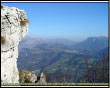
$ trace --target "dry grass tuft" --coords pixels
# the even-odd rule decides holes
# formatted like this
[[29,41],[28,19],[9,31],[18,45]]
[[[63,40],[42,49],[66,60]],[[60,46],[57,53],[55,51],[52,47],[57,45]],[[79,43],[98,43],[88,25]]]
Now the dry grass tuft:
[[1,38],[1,42],[3,46],[5,43],[5,39],[2,35]]
[[32,83],[31,76],[32,73],[28,71],[24,70],[23,70],[19,72],[19,82],[22,83]]
[[30,20],[26,19],[20,22],[21,27],[22,26],[26,26],[27,23],[28,25],[29,21]]

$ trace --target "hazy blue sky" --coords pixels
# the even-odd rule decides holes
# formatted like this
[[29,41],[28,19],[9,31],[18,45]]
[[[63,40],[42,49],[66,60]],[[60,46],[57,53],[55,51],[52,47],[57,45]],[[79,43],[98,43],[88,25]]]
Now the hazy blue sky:
[[108,34],[108,3],[1,3],[4,5],[15,7],[25,10],[25,11],[27,14],[28,19],[30,20],[29,29],[29,36],[35,36],[52,37],[57,37],[78,38],[83,38],[91,36],[107,36]]

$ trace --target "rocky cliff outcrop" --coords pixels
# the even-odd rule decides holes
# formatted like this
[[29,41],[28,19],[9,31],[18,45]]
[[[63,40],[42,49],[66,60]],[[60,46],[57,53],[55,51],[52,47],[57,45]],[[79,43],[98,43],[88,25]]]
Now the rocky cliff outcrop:
[[24,70],[23,70],[19,72],[19,82],[22,83],[35,83],[36,80],[37,82],[37,77],[34,73],[33,75],[32,72]]
[[39,77],[31,72],[26,70],[23,70],[19,72],[19,78],[20,76],[19,82],[22,83],[47,83],[46,80],[46,75],[43,73],[41,73],[40,77]]
[[20,41],[21,41],[23,37],[25,37],[28,32],[28,24],[29,20],[28,22],[25,12],[22,10],[17,9],[19,8],[4,6],[1,5],[1,82],[4,83],[19,83],[19,74],[17,66],[18,50],[18,45]]
[[46,80],[46,75],[42,72],[40,76],[40,81],[39,79],[38,83],[47,83]]

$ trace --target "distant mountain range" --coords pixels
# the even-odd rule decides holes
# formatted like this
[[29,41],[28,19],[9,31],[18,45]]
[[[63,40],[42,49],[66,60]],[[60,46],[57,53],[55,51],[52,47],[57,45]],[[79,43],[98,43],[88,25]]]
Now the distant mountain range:
[[[19,70],[21,70],[25,69],[31,71],[36,71],[36,69],[38,73],[35,74],[39,74],[42,72],[47,71],[49,75],[56,78],[60,72],[61,73],[64,75],[68,72],[72,73],[67,76],[71,76],[71,81],[78,82],[81,78],[83,76],[84,72],[83,70],[86,70],[85,59],[87,59],[91,62],[97,61],[101,56],[104,51],[107,55],[108,49],[108,38],[106,37],[90,37],[83,41],[79,43],[77,43],[71,40],[63,39],[52,39],[34,38],[28,37],[21,41],[21,42],[19,46],[19,51],[18,66]],[[67,78],[69,82],[69,80],[67,77],[66,80]],[[64,77],[66,77],[65,75]]]
[[68,46],[66,45],[70,46],[76,44],[76,42],[75,41],[63,38],[46,38],[36,37],[38,38],[34,37],[27,37],[25,38],[20,42],[19,47],[20,51],[22,48],[30,48],[30,49],[35,47],[36,46],[44,43],[50,45],[61,45],[59,46],[64,45]]
[[102,49],[106,47],[108,43],[108,37],[100,36],[102,37],[89,37],[85,40],[81,42],[76,42],[73,40],[62,38],[53,38],[47,39],[49,38],[35,37],[27,37],[22,40],[19,45],[20,50],[22,48],[31,48],[36,47],[34,46],[44,43],[49,44],[53,45],[52,44],[56,45],[54,44],[58,45],[56,44],[61,45],[67,45],[72,46],[71,49],[73,47],[77,49],[91,49],[89,48],[94,49]]
[[86,40],[77,44],[73,46],[73,49],[77,50],[81,52],[86,53],[90,55],[98,54],[96,53],[99,52],[99,51],[108,47],[108,37],[100,36],[102,37],[90,37]]
[[79,49],[97,49],[95,50],[99,49],[103,49],[107,47],[108,43],[108,38],[106,37],[89,37],[88,39],[80,43],[75,45],[74,47],[77,47]]

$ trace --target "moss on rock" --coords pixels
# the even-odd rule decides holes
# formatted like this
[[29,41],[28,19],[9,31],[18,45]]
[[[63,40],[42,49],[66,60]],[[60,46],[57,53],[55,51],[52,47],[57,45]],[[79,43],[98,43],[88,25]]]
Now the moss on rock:
[[6,42],[4,37],[2,35],[1,38],[1,44],[4,45],[5,43]]

